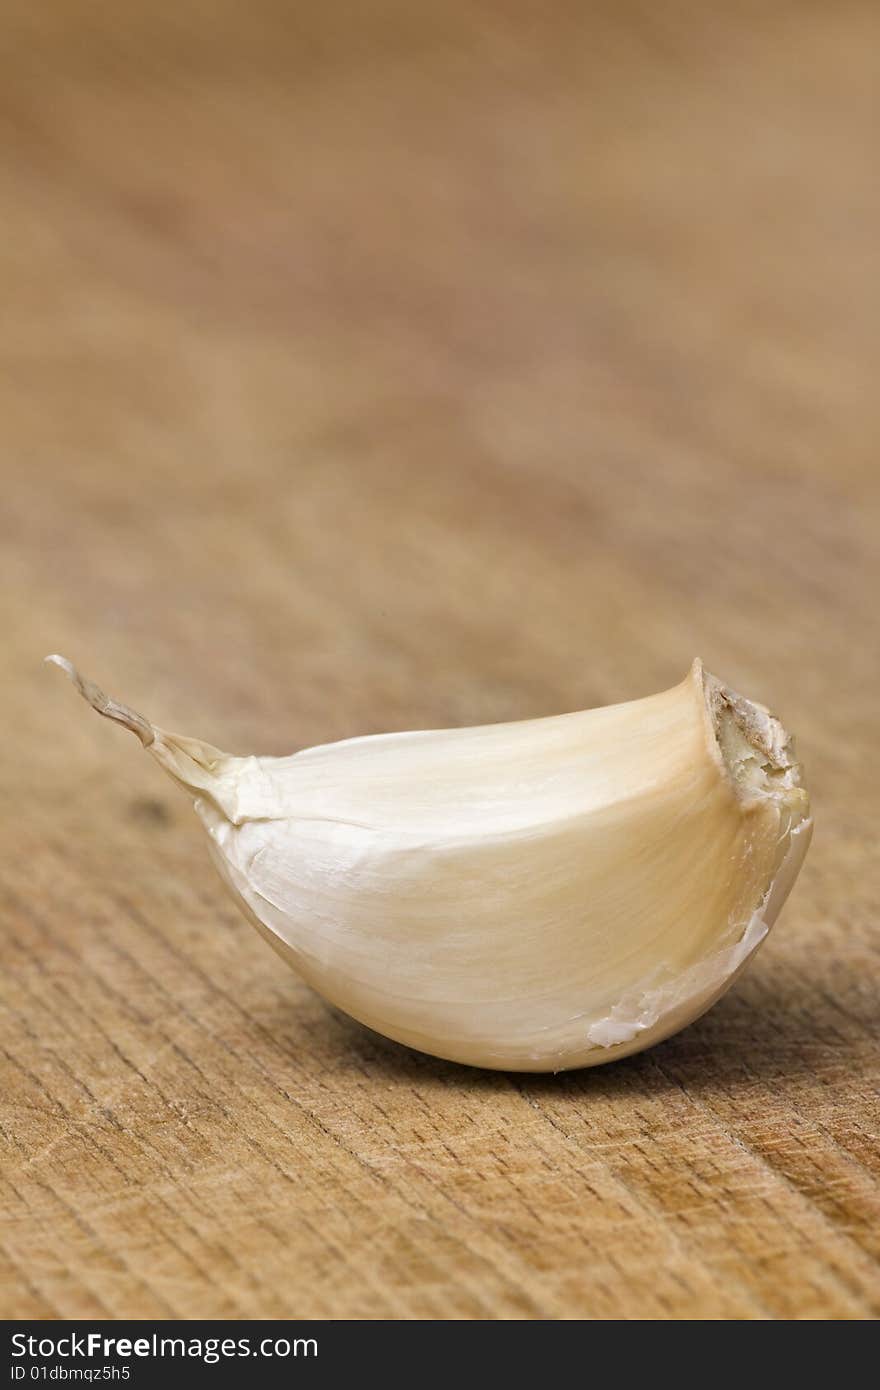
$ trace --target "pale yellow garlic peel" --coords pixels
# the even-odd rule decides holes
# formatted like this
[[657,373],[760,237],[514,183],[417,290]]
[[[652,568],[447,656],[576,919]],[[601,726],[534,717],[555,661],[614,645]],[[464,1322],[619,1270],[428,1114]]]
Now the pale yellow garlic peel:
[[770,711],[732,692],[695,662],[684,681],[664,693],[625,704],[531,721],[472,728],[363,737],[307,749],[287,757],[234,757],[199,741],[166,732],[104,694],[63,658],[53,655],[95,710],[129,727],[166,771],[194,797],[217,867],[244,912],[269,942],[329,1002],[388,1037],[443,1058],[494,1069],[554,1071],[603,1063],[646,1048],[695,1020],[730,986],[769,931],[797,875],[811,836],[809,804],[789,737]]

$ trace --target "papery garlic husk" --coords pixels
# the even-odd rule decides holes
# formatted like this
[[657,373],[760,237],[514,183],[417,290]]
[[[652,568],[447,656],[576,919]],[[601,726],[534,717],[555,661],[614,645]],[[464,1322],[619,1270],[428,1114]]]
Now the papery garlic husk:
[[327,1001],[387,1037],[442,1058],[487,1068],[548,1072],[599,1064],[642,1050],[695,1020],[730,986],[766,936],[794,882],[808,846],[813,824],[790,737],[770,711],[726,688],[695,661],[685,680],[666,692],[628,703],[538,720],[471,728],[371,736],[310,748],[287,757],[231,756],[200,741],[162,731],[86,682],[64,658],[54,657],[97,710],[131,728],[165,770],[194,797],[217,867],[244,912],[267,940]]

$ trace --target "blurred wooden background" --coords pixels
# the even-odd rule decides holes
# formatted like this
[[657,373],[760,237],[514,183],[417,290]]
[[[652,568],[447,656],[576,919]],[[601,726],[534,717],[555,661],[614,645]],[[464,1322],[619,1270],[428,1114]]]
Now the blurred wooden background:
[[[2,974],[3,1314],[34,1317],[609,1318],[867,1318],[878,1313],[877,689],[880,188],[876,176],[878,10],[872,3],[496,4],[137,2],[7,0],[0,39],[0,321],[2,717]],[[649,1054],[597,1071],[546,1079],[472,1072],[406,1052],[329,1013],[240,920],[210,868],[195,818],[128,736],[94,719],[40,658],[55,649],[159,722],[240,751],[280,751],[353,733],[532,716],[649,693],[679,679],[695,652],[733,684],[773,703],[799,735],[817,807],[815,846],[782,921],[745,980],[701,1022]]]

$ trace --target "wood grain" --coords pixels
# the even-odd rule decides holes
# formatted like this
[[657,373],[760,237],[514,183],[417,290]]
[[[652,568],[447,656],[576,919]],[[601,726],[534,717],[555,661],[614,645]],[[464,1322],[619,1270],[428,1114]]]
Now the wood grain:
[[[646,4],[362,5],[184,0],[174,7],[10,0],[0,38],[0,319],[2,718],[2,1135],[5,1316],[603,1319],[869,1319],[879,1312],[877,689],[880,198],[875,168],[877,8],[870,4]],[[157,721],[239,751],[279,751],[355,733],[532,716],[642,695],[678,680],[695,652],[734,685],[773,703],[799,735],[815,798],[817,837],[794,897],[748,976],[702,1021],[646,1055],[598,1070],[547,1079],[472,1072],[404,1051],[332,1013],[273,958],[222,893],[192,814],[127,735],[91,717],[39,659],[55,649]]]

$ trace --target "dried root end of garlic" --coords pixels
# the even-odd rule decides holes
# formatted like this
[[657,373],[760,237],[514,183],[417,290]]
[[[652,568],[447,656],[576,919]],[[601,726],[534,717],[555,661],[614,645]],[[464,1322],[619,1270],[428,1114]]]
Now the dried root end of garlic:
[[804,859],[813,824],[790,737],[770,711],[727,688],[695,661],[685,681],[667,692],[626,704],[521,723],[368,737],[307,749],[287,757],[233,757],[197,740],[166,733],[82,679],[66,659],[54,657],[97,711],[131,729],[165,770],[194,797],[217,867],[242,909],[266,939],[331,1003],[386,1036],[442,1058],[484,1067],[548,1072],[599,1064],[646,1048],[695,1020],[730,986],[771,928]]

